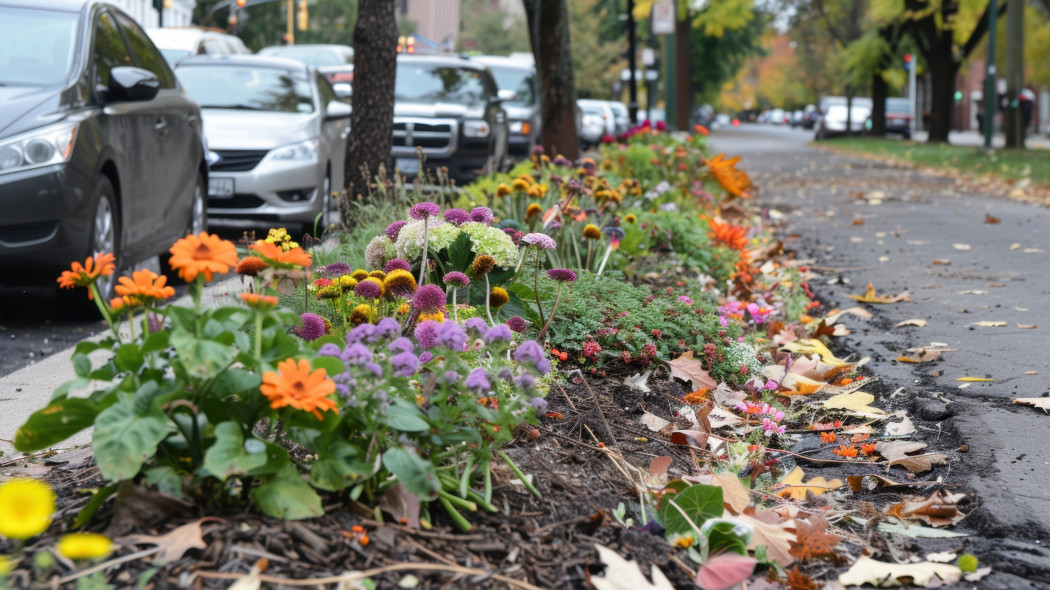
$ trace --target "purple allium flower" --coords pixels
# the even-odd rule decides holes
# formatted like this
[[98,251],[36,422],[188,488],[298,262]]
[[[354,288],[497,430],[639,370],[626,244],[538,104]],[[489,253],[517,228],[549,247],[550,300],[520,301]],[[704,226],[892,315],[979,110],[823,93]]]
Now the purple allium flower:
[[605,235],[608,239],[612,241],[617,242],[621,241],[625,237],[625,233],[620,227],[612,226],[607,226],[602,230]]
[[530,401],[530,406],[536,409],[537,412],[545,411],[548,405],[547,401],[541,397],[533,397]]
[[555,269],[551,269],[547,271],[548,277],[553,280],[561,282],[573,282],[577,280],[577,275],[572,270],[557,268]]
[[547,235],[542,233],[529,233],[522,237],[520,241],[525,244],[537,246],[538,248],[546,250],[552,250],[556,249],[556,243],[554,239]]
[[447,370],[443,375],[444,382],[448,384],[454,384],[458,382],[461,376],[458,372],[451,370]]
[[330,343],[325,343],[318,351],[318,356],[324,356],[339,357],[342,352],[336,344]]
[[470,211],[471,220],[482,224],[491,225],[494,219],[493,211],[486,207],[476,207]]
[[514,379],[514,384],[519,388],[525,391],[531,390],[534,387],[536,379],[531,374],[527,373],[523,373]]
[[454,285],[458,287],[462,287],[467,285],[470,283],[470,279],[463,273],[458,271],[452,271],[443,276],[443,282],[447,285]]
[[411,340],[405,337],[399,337],[388,346],[388,350],[392,352],[412,352],[415,347]]
[[693,305],[694,302],[688,296],[682,295],[684,296],[679,296],[677,299],[678,301],[686,304],[687,305]]
[[400,333],[400,326],[396,319],[389,317],[383,317],[377,324],[375,328],[375,333],[369,338],[368,342],[375,342],[384,338],[393,337]]
[[464,223],[471,221],[471,214],[464,210],[459,208],[451,208],[444,213],[444,219],[449,223],[457,227],[458,227]]
[[388,274],[394,270],[403,270],[410,271],[411,267],[409,263],[401,258],[395,258],[386,263],[384,268],[384,272]]
[[381,297],[383,289],[381,285],[377,282],[372,280],[363,280],[354,287],[354,292],[356,296],[367,299],[375,299]]
[[539,156],[544,154],[544,149],[542,145],[537,144],[532,148],[532,152],[531,155],[534,156]]
[[420,364],[425,364],[429,362],[434,359],[434,354],[429,351],[423,351],[419,356],[419,360]]
[[466,349],[467,337],[466,332],[456,322],[448,321],[450,322],[439,323],[436,329],[437,341],[438,344],[456,352],[461,352]]
[[355,327],[348,332],[346,338],[346,343],[349,345],[364,341],[374,334],[375,326],[366,322]]
[[561,167],[572,168],[572,162],[563,156],[559,154],[553,159],[552,163],[554,166]]
[[406,226],[406,221],[395,221],[386,228],[385,233],[390,240],[396,242],[400,231],[405,224]]
[[304,313],[299,317],[304,324],[300,327],[296,327],[296,333],[306,341],[312,341],[322,337],[325,333],[325,324],[323,318],[313,313]]
[[488,324],[482,319],[478,317],[474,317],[467,320],[462,324],[464,328],[469,331],[476,332],[478,336],[485,334],[489,328]]
[[337,277],[352,273],[351,267],[347,264],[342,262],[337,262],[332,264],[328,265],[323,268],[323,274],[329,277]]
[[414,332],[417,341],[422,349],[428,350],[438,344],[437,337],[437,328],[440,324],[433,320],[427,320],[417,325]]
[[441,208],[436,203],[425,201],[415,205],[410,209],[409,216],[414,219],[420,220],[424,220],[430,217],[435,217],[441,214]]
[[487,391],[491,389],[491,385],[489,381],[487,373],[484,369],[479,367],[473,370],[468,376],[465,382],[465,386],[472,389],[478,389],[483,391]]
[[545,374],[551,370],[551,366],[541,346],[533,340],[528,340],[519,345],[513,354],[513,358],[520,363],[525,363],[533,365],[540,374]]
[[411,377],[418,371],[419,361],[415,354],[408,352],[402,352],[391,357],[390,362],[394,370],[394,375],[402,377]]
[[445,307],[447,303],[445,293],[439,286],[432,284],[427,284],[418,289],[412,301],[412,307],[418,311],[429,312],[435,312]]
[[486,331],[483,337],[486,343],[490,344],[498,340],[502,340],[508,342],[512,340],[512,334],[510,328],[505,324],[499,324],[494,326]]
[[517,333],[523,333],[527,328],[527,324],[525,320],[519,316],[514,316],[507,320],[506,325],[513,331]]

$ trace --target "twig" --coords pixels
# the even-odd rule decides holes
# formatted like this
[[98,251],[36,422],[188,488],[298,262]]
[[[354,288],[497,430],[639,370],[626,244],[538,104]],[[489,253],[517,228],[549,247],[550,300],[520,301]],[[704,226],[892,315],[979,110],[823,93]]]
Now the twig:
[[140,551],[110,560],[89,568],[74,573],[59,579],[55,583],[56,587],[96,572],[101,571],[120,564],[136,560],[162,551],[160,546]]
[[670,560],[680,567],[691,579],[695,579],[697,575],[697,572],[693,570],[676,556],[672,554],[668,556]]
[[374,527],[390,527],[409,534],[425,538],[431,538],[443,540],[459,541],[478,540],[483,540],[484,536],[480,534],[459,534],[422,531],[414,529],[410,527],[394,523],[381,523],[377,521],[369,519],[361,519],[362,524]]
[[[357,572],[350,572],[341,575],[301,580],[289,579],[265,575],[256,576],[257,581],[269,583],[303,587],[324,584],[335,584],[369,578],[374,576],[397,571],[444,571],[476,576],[487,576],[511,586],[528,590],[544,590],[538,586],[503,575],[482,570],[455,565],[404,562]],[[202,578],[236,580],[245,578],[252,575],[210,571],[198,571],[197,575]]]
[[569,405],[574,411],[578,411],[571,399],[567,394],[564,388],[559,383],[555,382],[555,384],[561,392]]
[[590,394],[596,409],[602,421],[607,434],[610,438],[611,445],[616,443],[614,434],[602,410],[595,394],[583,374],[581,370],[577,368],[569,374],[574,372],[578,375]]

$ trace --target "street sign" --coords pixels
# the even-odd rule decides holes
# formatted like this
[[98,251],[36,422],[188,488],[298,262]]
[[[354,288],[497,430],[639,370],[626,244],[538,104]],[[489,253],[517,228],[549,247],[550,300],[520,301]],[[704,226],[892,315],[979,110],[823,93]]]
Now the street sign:
[[652,6],[651,18],[652,28],[652,33],[656,35],[666,35],[673,34],[675,29],[675,7],[673,3],[665,1],[656,1]]
[[[659,72],[656,70],[648,70],[648,69],[643,72],[642,70],[635,70],[635,79],[640,80],[653,81],[659,79]],[[621,72],[620,79],[627,82],[630,78],[630,69],[625,68]]]

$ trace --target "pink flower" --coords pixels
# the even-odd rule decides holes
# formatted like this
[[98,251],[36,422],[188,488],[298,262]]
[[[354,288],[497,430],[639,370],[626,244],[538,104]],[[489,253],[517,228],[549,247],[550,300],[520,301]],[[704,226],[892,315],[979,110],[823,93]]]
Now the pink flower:
[[687,305],[693,305],[694,302],[688,296],[682,295],[684,296],[679,296],[677,300],[680,302],[684,303]]

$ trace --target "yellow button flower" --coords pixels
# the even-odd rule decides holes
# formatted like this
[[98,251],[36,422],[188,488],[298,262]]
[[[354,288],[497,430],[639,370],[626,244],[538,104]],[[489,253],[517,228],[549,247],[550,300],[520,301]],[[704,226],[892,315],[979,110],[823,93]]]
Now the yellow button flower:
[[107,557],[113,551],[113,543],[109,538],[101,534],[89,533],[73,533],[62,536],[56,546],[59,553],[67,558],[74,560],[99,559]]
[[17,479],[0,485],[0,536],[15,539],[25,539],[38,535],[47,529],[51,522],[52,515],[55,511],[55,494],[47,485],[39,481],[30,479]]

